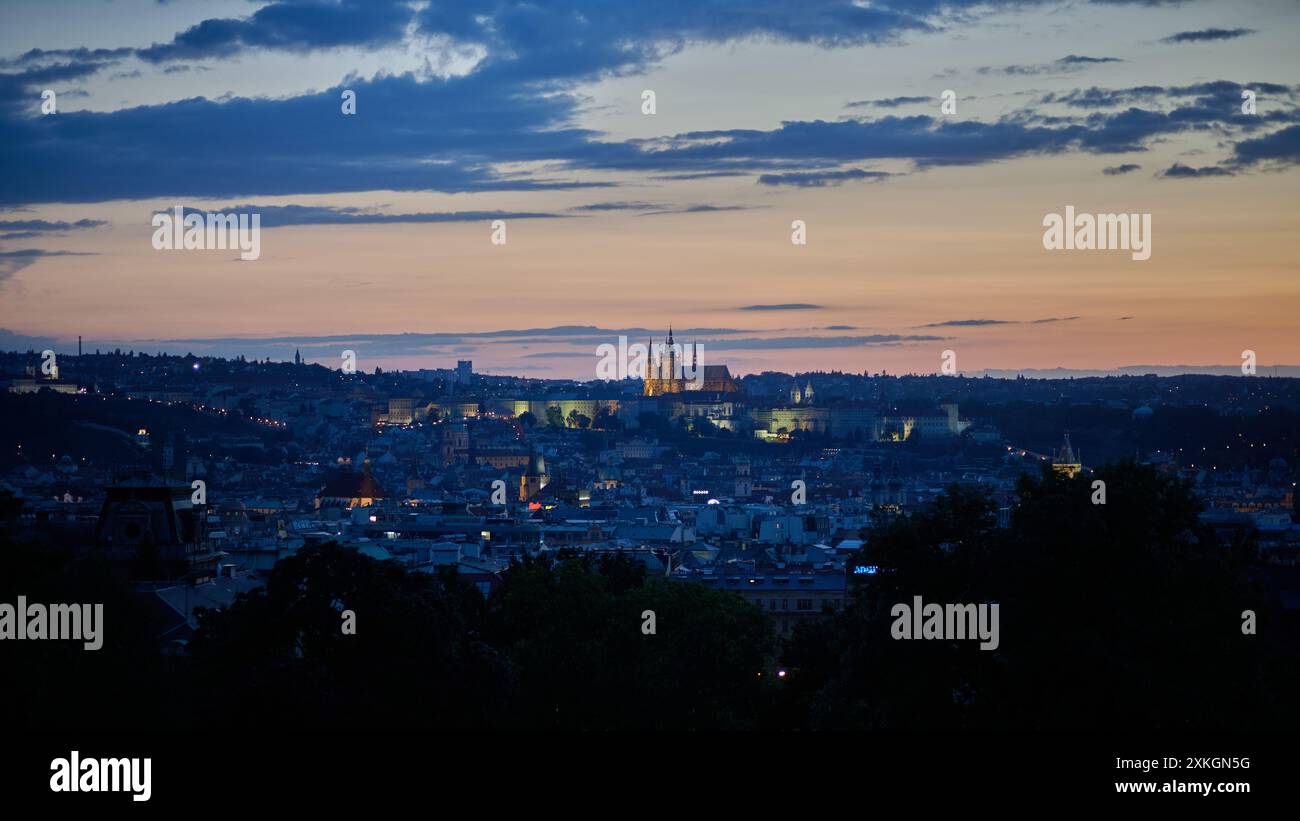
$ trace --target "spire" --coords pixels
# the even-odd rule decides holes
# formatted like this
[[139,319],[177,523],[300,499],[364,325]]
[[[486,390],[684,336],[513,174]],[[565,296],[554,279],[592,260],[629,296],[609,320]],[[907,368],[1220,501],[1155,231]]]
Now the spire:
[[667,344],[670,346],[674,343],[673,337],[672,326],[669,324]]
[[1076,463],[1076,457],[1072,448],[1068,431],[1064,435],[1064,440],[1062,449],[1061,449],[1059,458],[1061,462],[1071,464]]
[[539,477],[545,475],[545,463],[543,455],[538,447],[534,446],[530,452],[528,470],[527,476],[535,476]]

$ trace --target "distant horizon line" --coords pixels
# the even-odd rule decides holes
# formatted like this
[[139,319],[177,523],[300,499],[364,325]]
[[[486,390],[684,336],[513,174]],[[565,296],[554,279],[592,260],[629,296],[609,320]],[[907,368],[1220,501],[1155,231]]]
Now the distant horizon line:
[[[770,370],[735,373],[734,377],[760,376],[767,373],[791,376],[840,374],[871,377],[875,376],[1014,379],[1020,377],[1043,380],[1063,378],[1102,378],[1116,376],[1141,376],[1154,375],[1158,377],[1191,376],[1243,376],[1240,364],[1191,365],[1187,364],[1145,364],[1120,366],[1113,368],[988,368],[954,374],[908,371],[892,372],[885,371],[807,370],[786,371]],[[235,362],[242,355],[177,353],[164,350],[153,352],[132,348],[129,352],[152,357],[159,356]],[[1277,378],[1300,378],[1300,364],[1256,365],[1256,373],[1250,375]],[[610,380],[531,376],[514,373],[501,373],[474,371],[475,375],[502,378],[530,379],[540,381],[589,383],[606,381],[619,382],[629,380]],[[387,374],[413,374],[429,370],[456,371],[455,364],[443,367],[405,368],[384,369]],[[292,359],[245,357],[247,363],[295,364]],[[0,351],[0,355],[35,355],[39,352],[30,347],[26,350],[10,349]],[[320,361],[304,357],[301,364],[326,366]],[[113,351],[101,351],[98,355],[110,355]],[[87,352],[85,356],[97,355]]]

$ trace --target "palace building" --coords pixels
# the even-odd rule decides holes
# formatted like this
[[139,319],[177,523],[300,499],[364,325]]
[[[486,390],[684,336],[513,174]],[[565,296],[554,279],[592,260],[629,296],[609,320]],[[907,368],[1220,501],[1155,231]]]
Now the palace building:
[[666,341],[657,346],[651,338],[648,350],[643,395],[649,397],[694,391],[717,393],[739,393],[739,387],[725,365],[701,365],[701,349],[698,343],[692,343],[689,363],[675,342],[670,325]]

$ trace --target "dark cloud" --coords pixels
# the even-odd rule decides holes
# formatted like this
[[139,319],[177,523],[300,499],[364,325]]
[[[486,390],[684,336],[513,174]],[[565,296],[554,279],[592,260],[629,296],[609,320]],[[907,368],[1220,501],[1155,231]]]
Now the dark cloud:
[[855,101],[845,104],[845,108],[868,107],[874,107],[893,108],[905,105],[930,102],[935,98],[920,96],[901,96],[889,98]]
[[1160,42],[1168,44],[1215,41],[1233,39],[1255,33],[1252,29],[1243,28],[1229,29],[1210,28],[1206,29],[1180,32],[1164,38]]
[[1122,62],[1120,58],[1104,57],[1093,57],[1078,55],[1068,55],[1055,62],[1064,65],[1089,64],[1105,63],[1114,62]]
[[688,132],[665,140],[592,144],[584,157],[572,159],[571,165],[596,169],[639,170],[661,170],[669,168],[749,168],[789,172],[791,166],[808,165],[813,166],[870,159],[910,159],[919,166],[979,163],[1028,153],[1052,153],[1065,150],[1087,136],[1085,127],[1038,128],[1007,121],[991,123],[942,120],[925,115],[864,120],[786,122],[772,131],[746,129]]
[[876,334],[863,336],[749,338],[712,340],[706,346],[715,350],[766,350],[800,348],[814,349],[881,346],[892,346],[910,342],[924,342],[945,340],[949,337],[922,335]]
[[620,201],[616,202],[595,203],[576,207],[570,210],[579,211],[599,212],[614,211],[641,211],[662,209],[668,207],[664,204],[643,202]]
[[11,58],[0,59],[0,68],[28,68],[52,61],[65,60],[79,63],[96,62],[114,62],[131,56],[135,49],[127,47],[107,49],[103,48],[93,49],[82,47],[70,49],[54,49],[50,50],[35,48]]
[[823,310],[824,306],[814,304],[802,303],[786,303],[784,304],[760,304],[743,306],[738,310],[747,311],[781,311],[804,310]]
[[34,219],[30,220],[0,220],[0,231],[7,231],[0,235],[0,240],[10,240],[27,239],[70,231],[96,228],[107,224],[105,220],[83,219],[74,222]]
[[725,177],[748,176],[750,172],[738,170],[728,170],[724,171],[709,171],[678,174],[672,174],[656,175],[653,179],[662,180],[693,180]]
[[[826,171],[827,166],[886,159],[908,160],[917,168],[985,163],[1025,156],[1081,151],[1099,154],[1141,152],[1154,140],[1204,128],[1252,130],[1300,121],[1295,105],[1278,105],[1265,116],[1240,114],[1240,84],[1224,82],[1177,89],[1086,90],[1065,93],[1049,101],[1095,108],[1131,97],[1165,94],[1176,106],[1167,111],[1135,106],[1044,123],[1012,115],[990,122],[921,116],[785,123],[772,130],[743,129],[688,132],[654,140],[602,141],[596,133],[569,126],[577,101],[568,94],[501,93],[484,76],[422,81],[408,74],[348,84],[358,94],[358,114],[345,117],[339,110],[341,88],[282,100],[241,98],[219,103],[200,98],[109,113],[71,112],[54,117],[6,118],[8,173],[0,175],[0,204],[98,201],[118,198],[272,196],[379,190],[520,191],[614,186],[585,172],[617,171],[665,174],[681,178],[757,173],[762,184],[812,186],[881,178],[882,173],[854,169]],[[499,163],[549,162],[549,177],[499,172]],[[1285,147],[1286,134],[1276,141],[1248,143],[1239,151],[1242,162]],[[739,206],[699,205],[683,210],[699,212],[734,209]],[[1257,84],[1261,91],[1288,87]]]
[[1268,135],[1239,142],[1234,147],[1234,161],[1241,165],[1250,165],[1260,163],[1295,164],[1300,162],[1300,125],[1294,125]]
[[498,173],[494,163],[536,161],[581,154],[594,134],[567,126],[577,100],[561,93],[544,95],[500,87],[478,77],[420,81],[408,73],[348,84],[357,94],[357,115],[341,114],[341,87],[282,100],[237,98],[222,103],[199,98],[106,113],[79,111],[44,117],[0,116],[6,143],[6,173],[0,176],[0,204],[39,202],[76,202],[182,196],[220,197],[324,193],[371,190],[513,191],[607,187],[610,183]]
[[1274,83],[1258,82],[1244,84],[1223,80],[1180,86],[1147,85],[1116,89],[1107,89],[1095,87],[1045,95],[1041,101],[1045,103],[1059,103],[1080,108],[1104,108],[1138,103],[1155,104],[1170,98],[1197,98],[1192,105],[1218,108],[1226,104],[1226,110],[1240,110],[1241,92],[1248,89],[1257,93],[1291,97],[1295,90],[1292,86]]
[[1120,165],[1107,167],[1103,169],[1103,174],[1110,176],[1122,175],[1140,170],[1141,166],[1137,164],[1126,163]]
[[83,219],[74,222],[60,221],[37,220],[0,220],[0,230],[19,230],[37,232],[55,232],[96,228],[107,224],[105,220]]
[[96,73],[109,64],[95,61],[70,61],[50,65],[27,68],[21,71],[12,73],[0,73],[0,133],[15,125],[5,120],[20,119],[20,112],[29,106],[41,103],[40,94],[46,87],[71,80],[83,79]]
[[849,181],[857,180],[880,181],[894,175],[886,172],[872,171],[854,168],[841,171],[829,171],[797,172],[781,174],[763,174],[757,179],[758,184],[773,186],[791,185],[799,187],[814,187],[837,186]]
[[[1180,92],[1153,86],[1155,98],[1130,90],[1076,90],[1048,100],[1083,109],[1128,104],[1124,112],[1094,112],[1080,119],[1024,111],[992,122],[893,116],[870,120],[787,122],[772,130],[743,129],[686,133],[659,139],[615,141],[576,125],[583,100],[573,91],[578,82],[641,71],[690,42],[718,42],[758,37],[829,47],[861,45],[967,22],[990,5],[976,0],[886,0],[865,5],[846,0],[810,0],[794,9],[779,0],[628,3],[564,0],[543,4],[498,0],[474,4],[303,0],[265,4],[244,19],[208,19],[138,53],[140,58],[170,67],[257,50],[304,51],[354,46],[372,49],[405,41],[408,31],[445,38],[455,47],[479,45],[486,55],[468,75],[442,78],[413,73],[352,80],[326,90],[282,98],[190,99],[107,112],[62,112],[56,117],[35,117],[33,91],[47,83],[87,76],[122,56],[121,50],[54,50],[11,59],[22,71],[0,75],[0,134],[4,135],[6,173],[0,175],[0,205],[175,197],[238,198],[384,190],[449,192],[524,191],[615,186],[591,175],[605,171],[640,172],[675,180],[755,174],[764,185],[819,186],[882,178],[883,172],[825,168],[881,159],[904,159],[920,169],[1080,150],[1097,153],[1143,152],[1149,143],[1183,131],[1235,128],[1244,132],[1300,121],[1292,104],[1252,118],[1223,103],[1236,84],[1203,90],[1171,111],[1141,109]],[[1072,70],[1117,58],[1071,55],[1046,65]],[[648,214],[733,210],[739,206],[698,205],[683,209],[644,209]],[[339,112],[343,87],[357,92],[357,114]],[[501,169],[544,162],[550,176]],[[894,97],[870,102],[887,108],[927,98]],[[1251,153],[1279,149],[1263,143],[1241,149],[1242,162]],[[1289,87],[1258,84],[1260,93]]]
[[733,0],[668,0],[656,3],[608,3],[595,0],[557,0],[543,4],[505,0],[468,3],[434,0],[421,9],[400,0],[297,0],[267,4],[246,18],[210,18],[175,35],[171,40],[134,52],[148,62],[226,58],[249,50],[307,51],[344,47],[378,48],[402,43],[409,25],[420,35],[446,38],[456,46],[480,46],[488,53],[483,68],[500,79],[529,80],[589,77],[641,68],[690,42],[714,42],[761,37],[833,48],[893,41],[903,33],[937,31],[945,21],[965,21],[990,4],[981,0],[882,0],[868,5],[846,0],[805,0],[796,9],[779,0],[738,3]]
[[524,359],[573,359],[582,358],[593,359],[597,355],[592,352],[584,351],[550,351],[546,352],[532,353],[521,356]]
[[849,46],[891,41],[905,32],[936,30],[942,19],[981,4],[971,0],[943,3],[932,0],[884,0],[867,6],[847,0],[805,0],[795,8],[780,0],[757,0],[740,4],[731,0],[669,0],[653,3],[564,0],[543,5],[504,0],[479,3],[433,2],[418,15],[422,33],[445,35],[458,42],[479,44],[489,51],[487,72],[531,79],[588,76],[643,67],[689,42],[718,42],[759,37],[830,47]]
[[1141,100],[1151,100],[1169,93],[1165,87],[1152,85],[1121,89],[1106,89],[1095,87],[1084,89],[1075,89],[1068,92],[1050,93],[1041,98],[1043,103],[1058,103],[1081,108],[1096,108],[1111,107]]
[[278,2],[264,6],[245,18],[214,18],[206,20],[175,35],[172,41],[137,50],[136,55],[147,62],[158,63],[181,59],[205,59],[231,56],[248,49],[257,49],[299,52],[350,46],[379,47],[400,42],[413,15],[407,4],[393,0],[341,0],[337,2],[319,2],[304,0],[300,2]]
[[0,351],[39,351],[49,349],[57,350],[59,340],[50,337],[32,336],[17,333],[5,328],[0,328]]
[[953,320],[927,324],[919,327],[927,328],[950,327],[971,327],[995,325],[1016,324],[1016,321],[988,319],[964,319],[962,320]]
[[918,327],[927,328],[950,327],[977,327],[1016,324],[1045,324],[1078,320],[1080,316],[1069,316],[1065,317],[1053,317],[1031,320],[1026,323],[1018,320],[974,319],[953,320],[928,324]]
[[706,213],[745,210],[749,210],[750,206],[729,206],[706,204],[698,204],[677,207],[661,203],[638,202],[632,201],[596,203],[574,207],[570,211],[592,212],[641,211],[637,216],[647,216],[689,213]]
[[[487,221],[501,219],[540,219],[564,218],[568,215],[540,212],[477,211],[451,212],[425,212],[390,214],[380,213],[353,207],[337,207],[292,205],[280,206],[245,204],[213,209],[211,213],[259,214],[261,227],[268,228],[303,225],[388,224],[401,223],[437,223]],[[206,215],[210,211],[182,206],[184,213]]]
[[687,206],[667,208],[662,210],[650,211],[641,214],[637,216],[650,216],[674,214],[705,213],[751,210],[751,206],[721,206],[706,204],[696,204]]
[[1189,178],[1233,176],[1233,172],[1225,168],[1212,166],[1199,168],[1187,166],[1179,163],[1175,163],[1158,176],[1168,178]]

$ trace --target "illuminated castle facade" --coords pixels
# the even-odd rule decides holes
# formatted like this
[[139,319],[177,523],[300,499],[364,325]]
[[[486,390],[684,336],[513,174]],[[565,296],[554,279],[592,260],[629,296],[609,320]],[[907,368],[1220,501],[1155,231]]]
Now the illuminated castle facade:
[[697,342],[691,345],[691,355],[688,360],[675,342],[670,325],[666,341],[657,347],[652,338],[648,350],[643,395],[649,397],[694,391],[721,393],[737,393],[739,388],[725,365],[701,366],[701,349]]

